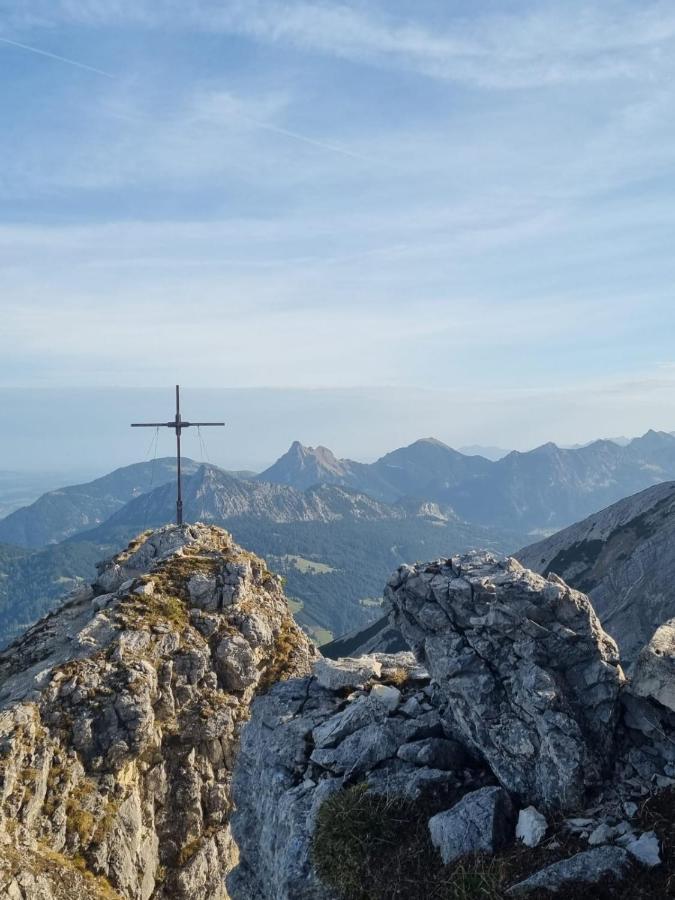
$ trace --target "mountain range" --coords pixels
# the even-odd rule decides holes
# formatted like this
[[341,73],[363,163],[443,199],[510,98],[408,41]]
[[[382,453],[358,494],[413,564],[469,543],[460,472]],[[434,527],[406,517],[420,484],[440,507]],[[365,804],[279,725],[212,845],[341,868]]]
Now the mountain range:
[[[600,441],[575,449],[562,449],[551,443],[526,453],[513,451],[497,461],[465,455],[430,437],[396,450],[369,464],[339,459],[326,447],[311,448],[296,442],[273,466],[258,475],[235,473],[187,459],[183,461],[185,518],[221,525],[233,532],[235,538],[270,560],[270,566],[285,578],[298,620],[320,642],[371,625],[380,615],[381,588],[390,571],[402,562],[455,554],[477,546],[510,553],[539,536],[579,521],[622,498],[675,478],[675,436],[652,431],[622,446],[612,441]],[[88,483],[48,492],[33,503],[0,520],[0,628],[6,640],[50,608],[78,581],[92,576],[95,560],[116,550],[136,534],[174,519],[174,460],[169,458],[128,466]],[[585,575],[566,569],[561,573],[572,583],[593,590]],[[623,580],[629,586],[632,570],[627,560]],[[661,605],[649,621],[664,619]],[[597,597],[598,610],[605,614],[604,599]],[[546,566],[548,549],[541,552]]]
[[432,438],[420,440],[387,454],[370,465],[336,458],[327,447],[304,447],[297,442],[271,467],[259,475],[258,479],[304,488],[316,483],[343,484],[390,503],[410,496],[438,503],[441,508],[451,508],[462,520],[486,526],[515,528],[536,534],[549,533],[573,523],[595,511],[649,486],[675,478],[675,435],[651,430],[623,445],[611,440],[599,440],[575,449],[563,449],[551,442],[527,452],[513,451],[495,461],[479,456],[467,456]]
[[[298,620],[317,641],[325,641],[358,625],[365,625],[379,614],[382,584],[393,567],[409,559],[442,553],[450,546],[460,551],[478,545],[505,551],[522,544],[524,533],[512,530],[487,528],[466,523],[437,504],[405,497],[393,505],[341,484],[317,484],[306,489],[254,479],[239,478],[214,466],[187,461],[182,485],[186,519],[221,525],[269,560],[271,567],[285,578]],[[80,581],[92,577],[96,560],[118,549],[140,532],[173,520],[175,508],[174,473],[167,459],[159,469],[159,485],[141,492],[149,473],[144,464],[121,469],[89,485],[53,492],[0,522],[5,545],[0,544],[0,631],[5,641],[56,604],[61,596]]]
[[[675,481],[654,486],[622,500],[543,540],[525,547],[513,554],[525,567],[545,576],[552,573],[589,596],[604,628],[618,643],[625,666],[633,665],[638,653],[662,623],[675,619]],[[384,615],[375,622],[348,632],[321,648],[325,656],[357,655],[374,651],[391,652],[399,650],[402,645],[400,633],[390,625],[388,616]]]

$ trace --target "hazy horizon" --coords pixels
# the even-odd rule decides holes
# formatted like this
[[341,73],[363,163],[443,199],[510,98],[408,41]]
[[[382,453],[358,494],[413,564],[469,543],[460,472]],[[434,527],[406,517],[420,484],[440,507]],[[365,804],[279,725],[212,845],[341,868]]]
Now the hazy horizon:
[[[507,399],[503,394],[468,395],[447,392],[380,388],[320,390],[182,388],[182,412],[187,420],[225,420],[225,429],[202,429],[205,456],[195,428],[185,431],[183,442],[183,454],[228,468],[261,471],[286,451],[294,439],[310,446],[326,445],[338,456],[368,462],[393,449],[430,436],[456,448],[477,444],[526,451],[551,441],[565,447],[597,439],[640,435],[650,429],[673,431],[673,425],[659,400],[671,387],[666,385],[632,385],[637,408],[628,428],[622,403],[612,403],[611,391],[559,394],[555,399],[555,415],[551,414],[552,397],[545,393]],[[130,429],[131,421],[163,421],[173,417],[173,388],[15,389],[0,388],[6,439],[0,458],[0,470],[102,474],[114,468],[149,458],[154,452],[153,429]],[[175,451],[175,439],[169,429],[160,429],[157,456],[172,456]]]

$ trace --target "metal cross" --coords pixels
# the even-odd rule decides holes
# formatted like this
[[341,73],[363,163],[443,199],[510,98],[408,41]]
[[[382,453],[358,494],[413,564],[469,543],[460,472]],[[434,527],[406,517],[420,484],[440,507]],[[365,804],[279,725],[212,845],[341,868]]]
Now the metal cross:
[[176,434],[177,448],[177,500],[176,504],[177,518],[177,525],[183,525],[183,509],[181,475],[181,431],[186,428],[190,427],[219,426],[224,426],[225,422],[190,422],[181,420],[180,407],[180,390],[179,385],[176,385],[176,411],[174,420],[167,422],[143,423],[132,423],[130,427],[166,427],[174,429]]

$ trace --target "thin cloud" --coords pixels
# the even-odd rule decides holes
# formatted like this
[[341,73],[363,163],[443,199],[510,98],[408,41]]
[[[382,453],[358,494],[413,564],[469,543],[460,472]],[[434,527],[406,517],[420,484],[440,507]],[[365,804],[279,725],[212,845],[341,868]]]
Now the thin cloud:
[[10,46],[58,61],[74,67],[94,73],[112,79],[116,77],[113,74],[108,72],[70,58],[66,57],[29,45],[4,37],[0,37],[0,42]]
[[242,114],[238,114],[240,119],[255,128],[271,132],[309,145],[329,152],[339,154],[357,160],[371,164],[381,165],[381,162],[373,159],[369,157],[334,144],[321,141],[306,135],[264,122],[256,120]]

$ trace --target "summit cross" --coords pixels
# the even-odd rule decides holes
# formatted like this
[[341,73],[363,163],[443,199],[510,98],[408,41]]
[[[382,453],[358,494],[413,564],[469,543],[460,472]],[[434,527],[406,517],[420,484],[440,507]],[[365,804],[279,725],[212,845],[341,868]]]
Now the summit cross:
[[176,385],[176,405],[175,420],[166,422],[138,423],[132,423],[130,427],[167,427],[175,430],[177,446],[176,457],[177,464],[176,468],[177,474],[177,499],[176,503],[177,525],[183,525],[183,509],[181,475],[181,433],[183,429],[191,427],[224,426],[225,422],[191,422],[182,420],[180,412],[180,390],[179,385]]

